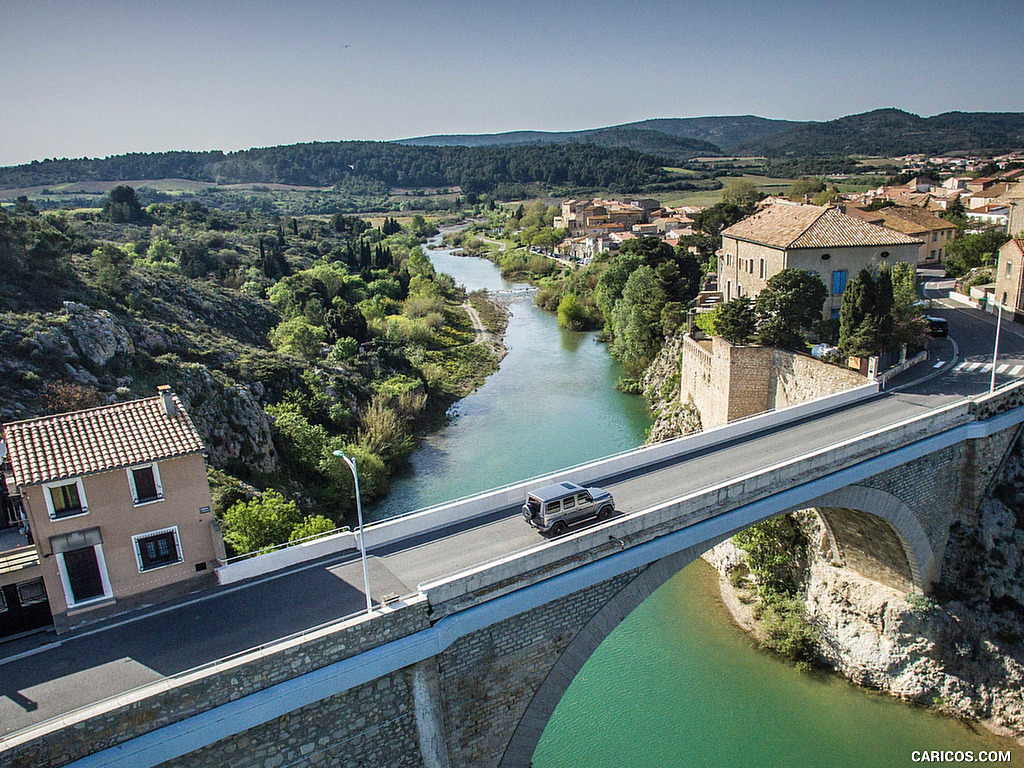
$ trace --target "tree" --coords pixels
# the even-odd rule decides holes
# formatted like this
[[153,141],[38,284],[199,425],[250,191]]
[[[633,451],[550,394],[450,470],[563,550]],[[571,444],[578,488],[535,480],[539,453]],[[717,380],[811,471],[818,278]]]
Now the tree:
[[99,285],[108,293],[114,295],[121,295],[125,290],[125,283],[130,272],[132,261],[131,256],[123,249],[111,243],[105,243],[93,253],[97,268],[97,277]]
[[629,373],[636,374],[643,370],[655,357],[662,341],[660,320],[665,301],[665,295],[652,268],[644,264],[629,276],[621,297],[615,304],[612,314],[615,336],[612,346],[612,354],[617,357]]
[[268,490],[252,501],[238,501],[225,512],[223,520],[224,540],[234,553],[241,554],[254,552],[288,542],[293,528],[301,521],[295,501],[286,501],[281,494],[273,490]]
[[842,354],[861,357],[877,354],[879,350],[879,319],[876,313],[877,303],[877,288],[874,278],[867,269],[862,269],[854,280],[847,285],[843,295],[840,313],[840,326],[838,346]]
[[738,179],[736,180],[730,180],[724,187],[721,200],[723,204],[741,207],[754,204],[763,199],[764,195],[758,191],[757,187],[751,182],[744,179]]
[[102,210],[102,217],[109,221],[117,223],[128,223],[138,221],[143,218],[142,209],[134,188],[126,185],[118,185],[111,190]]
[[558,306],[557,314],[559,326],[571,330],[583,330],[587,324],[587,316],[577,296],[572,293],[567,293],[561,299]]
[[997,229],[990,228],[981,232],[965,234],[955,239],[947,245],[945,264],[947,275],[955,277],[959,277],[974,268],[995,264],[998,258],[998,252],[1002,245],[1009,240],[1009,236]]
[[271,344],[280,352],[295,355],[306,360],[311,360],[317,357],[327,335],[323,327],[312,325],[303,315],[282,322],[269,333]]
[[891,267],[891,276],[893,295],[893,337],[896,344],[910,344],[924,335],[927,326],[920,309],[921,291],[914,266],[904,262],[898,262]]
[[294,541],[326,535],[336,529],[335,523],[328,518],[321,515],[305,516],[301,522],[294,525],[289,537],[289,541]]
[[828,205],[839,201],[843,198],[837,187],[833,186],[822,190],[815,195],[812,200],[813,204],[821,206]]
[[757,327],[757,321],[753,301],[747,296],[739,296],[717,308],[714,323],[715,333],[735,345],[745,345],[754,337]]
[[765,345],[799,350],[806,346],[803,331],[811,328],[821,317],[822,307],[827,296],[827,290],[818,275],[795,269],[784,269],[768,279],[766,286],[756,297],[756,309],[758,328],[758,340]]
[[799,197],[812,196],[825,190],[825,185],[820,179],[805,176],[798,179],[792,183],[788,191],[789,197]]

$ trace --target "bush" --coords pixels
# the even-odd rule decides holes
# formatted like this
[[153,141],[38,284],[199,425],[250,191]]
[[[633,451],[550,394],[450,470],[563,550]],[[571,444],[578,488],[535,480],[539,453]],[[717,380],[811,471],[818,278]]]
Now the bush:
[[798,662],[812,662],[816,657],[816,633],[813,626],[807,620],[803,603],[797,598],[781,598],[764,602],[760,620],[763,634],[762,644],[770,650],[790,660]]
[[307,516],[300,522],[294,526],[289,537],[289,541],[298,541],[303,539],[320,537],[325,535],[336,529],[334,522],[327,518],[321,515],[316,515],[312,516]]
[[310,360],[317,357],[326,338],[326,332],[322,327],[311,324],[305,317],[300,316],[281,323],[270,332],[269,336],[272,346],[283,354],[291,354],[306,360]]
[[237,501],[223,515],[224,542],[236,554],[245,554],[255,552],[285,543],[289,540],[292,529],[301,522],[295,501],[286,501],[281,494],[273,490],[268,490],[252,501]]

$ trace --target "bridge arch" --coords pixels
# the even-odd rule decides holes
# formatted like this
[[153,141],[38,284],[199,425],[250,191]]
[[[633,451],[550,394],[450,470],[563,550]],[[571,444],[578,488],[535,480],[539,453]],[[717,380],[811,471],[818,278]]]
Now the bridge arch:
[[[926,533],[911,508],[895,496],[884,491],[866,486],[849,486],[826,494],[800,507],[815,510],[823,520],[833,549],[847,560],[852,568],[884,583],[908,591],[923,591],[938,575],[936,558]],[[549,719],[578,672],[606,637],[637,607],[659,587],[708,550],[744,528],[775,516],[799,510],[791,509],[769,515],[742,527],[667,556],[649,565],[610,599],[580,630],[561,654],[537,689],[515,729],[499,764],[500,768],[527,768]],[[872,570],[865,565],[874,557],[883,557]]]
[[852,569],[867,577],[903,591],[922,593],[928,591],[939,575],[940,564],[930,539],[913,510],[894,494],[868,486],[852,485],[838,489],[813,500],[804,506],[816,510],[827,529],[834,553]]

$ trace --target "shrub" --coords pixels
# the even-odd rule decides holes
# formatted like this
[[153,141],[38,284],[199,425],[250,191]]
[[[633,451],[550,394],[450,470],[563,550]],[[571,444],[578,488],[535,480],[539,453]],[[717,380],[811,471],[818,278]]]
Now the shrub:
[[335,524],[329,519],[321,515],[316,515],[305,517],[293,527],[288,541],[296,541],[308,538],[314,538],[326,535],[336,529]]
[[781,598],[764,602],[760,619],[763,635],[762,644],[770,650],[788,659],[798,662],[810,662],[816,658],[816,633],[813,627],[807,620],[803,604],[798,598]]
[[273,490],[268,490],[252,501],[237,501],[223,515],[224,542],[235,554],[245,554],[255,552],[287,542],[293,529],[300,521],[298,510],[294,501],[286,501],[281,494]]

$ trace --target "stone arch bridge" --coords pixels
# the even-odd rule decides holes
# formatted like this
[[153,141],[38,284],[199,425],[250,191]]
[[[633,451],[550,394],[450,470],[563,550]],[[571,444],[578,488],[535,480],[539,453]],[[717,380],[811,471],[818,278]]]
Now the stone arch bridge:
[[415,594],[376,610],[199,670],[8,736],[0,745],[0,766],[224,766],[422,766],[426,768],[526,768],[550,715],[573,678],[601,641],[649,594],[711,546],[757,522],[791,510],[816,508],[825,522],[836,557],[867,576],[906,591],[927,592],[939,576],[950,525],[974,523],[976,509],[1024,423],[1024,388],[1017,386],[981,398],[959,400],[781,461],[764,460],[759,468],[637,510],[554,541],[546,541],[421,585]]

